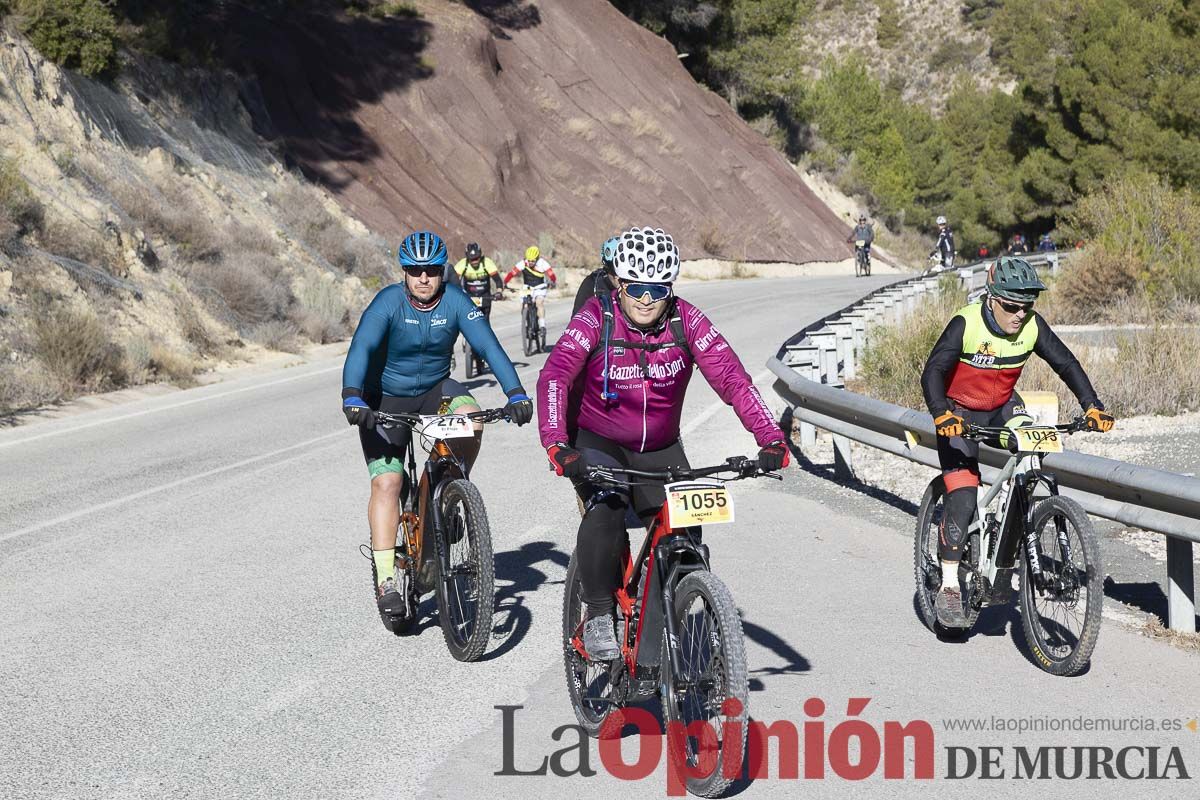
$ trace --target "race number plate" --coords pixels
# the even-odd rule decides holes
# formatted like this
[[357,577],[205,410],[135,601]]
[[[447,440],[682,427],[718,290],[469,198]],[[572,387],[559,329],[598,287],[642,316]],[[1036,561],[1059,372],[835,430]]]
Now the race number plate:
[[727,523],[734,522],[734,507],[732,497],[724,484],[716,481],[691,481],[668,484],[664,487],[666,492],[668,505],[668,522],[672,528]]
[[856,246],[859,248],[864,248],[866,243],[865,240],[856,240]]
[[442,415],[440,416],[421,416],[422,426],[421,433],[425,436],[439,440],[474,437],[473,423],[464,415]]
[[1047,427],[1032,427],[1019,427],[1014,430],[1017,438],[1018,450],[1022,452],[1054,453],[1063,452],[1063,444],[1061,435],[1055,428]]

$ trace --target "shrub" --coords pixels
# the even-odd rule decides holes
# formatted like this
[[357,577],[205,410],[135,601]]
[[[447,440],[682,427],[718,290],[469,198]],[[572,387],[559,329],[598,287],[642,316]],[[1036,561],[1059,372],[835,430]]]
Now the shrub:
[[[1160,179],[1149,175],[1133,175],[1110,183],[1100,190],[1081,199],[1065,224],[1072,238],[1080,238],[1102,247],[1106,254],[1103,261],[1093,260],[1091,268],[1108,267],[1109,271],[1094,273],[1096,291],[1105,292],[1110,282],[1105,278],[1115,269],[1118,281],[1126,282],[1134,275],[1137,287],[1159,301],[1182,300],[1188,302],[1200,302],[1200,198],[1191,189],[1173,189]],[[1066,271],[1068,278],[1078,265],[1070,265]]]
[[920,381],[920,377],[929,354],[953,313],[965,303],[964,295],[951,277],[941,284],[935,297],[925,303],[913,314],[906,318],[902,326],[881,325],[868,329],[866,346],[863,351],[857,377],[850,385],[851,389],[883,400],[910,408],[921,409],[925,408]]
[[122,385],[126,380],[122,350],[114,344],[104,323],[94,313],[76,311],[64,305],[48,305],[36,315],[34,325],[34,341],[37,354],[49,370],[61,380],[67,388],[86,391],[97,391]]
[[177,291],[173,297],[177,323],[182,336],[195,350],[200,357],[204,357],[220,355],[224,349],[219,341],[214,335],[191,299],[183,291]]
[[728,243],[720,225],[716,220],[709,218],[702,225],[699,232],[701,249],[706,253],[713,256],[720,257],[725,251]]
[[0,156],[0,228],[5,227],[9,228],[9,239],[11,240],[28,233],[41,230],[44,224],[44,207],[33,195],[28,184],[11,159]]
[[1141,282],[1146,270],[1137,257],[1123,257],[1110,252],[1104,244],[1098,244],[1075,256],[1064,266],[1046,294],[1043,306],[1048,317],[1056,322],[1069,324],[1097,322],[1112,318],[1119,308],[1122,312],[1128,310],[1128,302],[1141,294]]
[[243,254],[208,264],[198,265],[189,271],[189,277],[195,282],[215,291],[240,325],[252,325],[284,318],[293,301],[289,287],[278,262]]
[[[1146,330],[1122,331],[1114,333],[1113,347],[1075,347],[1075,352],[1106,408],[1119,417],[1147,414],[1171,415],[1200,408],[1200,367],[1195,358],[1200,349],[1200,332],[1193,328],[1157,326]],[[1056,391],[1060,405],[1060,420],[1070,419],[1079,412],[1078,403],[1065,385],[1042,360],[1035,358],[1028,363],[1021,380],[1021,387]]]
[[43,365],[36,361],[21,363],[15,363],[5,360],[0,362],[0,417],[9,416],[17,412],[33,409],[60,400],[64,394],[62,384]]
[[338,284],[332,280],[317,279],[306,282],[300,289],[297,296],[298,304],[292,315],[293,320],[310,340],[319,343],[325,343],[338,340],[345,334],[345,324],[348,312]]
[[299,339],[300,329],[291,321],[273,320],[256,325],[252,330],[249,339],[271,350],[294,353],[299,352],[301,345]]
[[157,378],[164,379],[182,388],[189,388],[197,383],[195,379],[196,366],[194,362],[184,354],[175,351],[161,345],[156,345],[151,348],[150,355],[150,365]]
[[118,28],[108,4],[100,0],[16,0],[14,6],[19,18],[20,28],[44,57],[64,67],[76,70],[87,76],[96,76],[109,72],[114,65],[117,47]]
[[193,262],[217,259],[226,243],[222,230],[218,228],[194,199],[184,179],[172,177],[165,179],[156,191],[144,182],[114,177],[108,187],[119,206],[149,234],[175,246],[182,257]]

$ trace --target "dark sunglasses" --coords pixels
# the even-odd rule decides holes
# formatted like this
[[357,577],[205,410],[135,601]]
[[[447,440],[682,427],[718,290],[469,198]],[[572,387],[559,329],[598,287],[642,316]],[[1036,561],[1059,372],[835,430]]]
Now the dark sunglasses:
[[660,302],[671,296],[672,288],[670,284],[645,283],[641,282],[623,282],[622,289],[626,295],[632,299],[646,304]]
[[423,275],[434,277],[441,277],[444,270],[444,265],[411,265],[403,267],[403,271],[409,276],[416,277]]
[[1006,313],[1015,314],[1021,311],[1029,312],[1033,306],[1033,302],[1025,303],[1016,303],[1010,302],[997,298],[997,302]]

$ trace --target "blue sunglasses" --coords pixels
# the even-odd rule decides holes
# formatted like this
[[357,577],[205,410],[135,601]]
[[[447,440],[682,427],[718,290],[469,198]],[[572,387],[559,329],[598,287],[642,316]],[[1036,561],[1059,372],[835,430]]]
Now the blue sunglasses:
[[672,288],[670,284],[635,282],[622,282],[622,291],[630,298],[646,304],[660,302],[671,296]]

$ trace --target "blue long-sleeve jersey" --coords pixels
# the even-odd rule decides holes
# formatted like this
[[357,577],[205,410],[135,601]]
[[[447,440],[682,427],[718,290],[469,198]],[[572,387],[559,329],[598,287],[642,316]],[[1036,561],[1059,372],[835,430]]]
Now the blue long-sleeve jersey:
[[461,330],[473,349],[485,359],[506,394],[520,385],[515,369],[483,314],[459,287],[448,284],[438,305],[429,311],[420,311],[410,303],[403,285],[395,284],[381,290],[364,311],[354,334],[343,369],[342,388],[399,397],[414,397],[425,393],[449,376],[454,343]]

